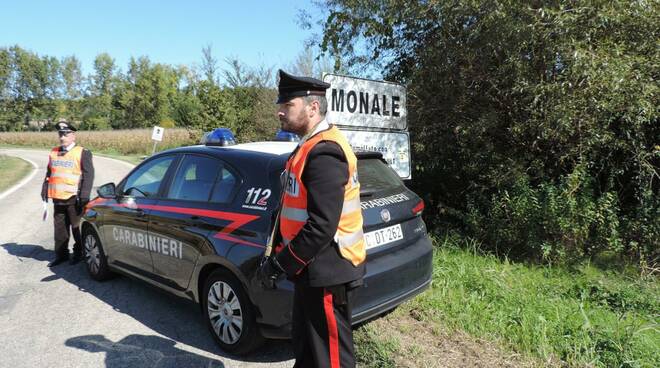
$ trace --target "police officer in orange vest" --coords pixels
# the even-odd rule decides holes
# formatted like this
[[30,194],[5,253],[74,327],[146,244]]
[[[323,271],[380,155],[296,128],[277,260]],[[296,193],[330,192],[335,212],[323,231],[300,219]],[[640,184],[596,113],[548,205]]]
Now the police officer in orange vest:
[[70,234],[70,228],[74,238],[73,255],[70,260],[70,264],[77,264],[82,258],[82,244],[79,226],[82,212],[89,199],[94,177],[94,170],[91,151],[75,144],[75,135],[76,129],[72,124],[65,122],[57,122],[56,127],[59,136],[60,146],[53,148],[50,153],[46,175],[41,194],[43,200],[47,201],[51,197],[54,205],[54,242],[55,258],[47,267],[53,267],[69,259],[69,253],[68,246]]
[[292,329],[293,344],[296,361],[294,367],[354,367],[355,363],[351,323],[351,293],[361,282],[364,274],[366,253],[362,229],[362,216],[359,197],[360,189],[357,172],[357,160],[347,140],[337,128],[324,119],[328,108],[324,92],[330,85],[317,79],[293,76],[279,70],[278,116],[283,130],[297,133],[302,139],[287,161],[285,174],[285,183],[279,225],[281,240],[275,255],[263,262],[256,275],[265,287],[272,288],[282,273],[295,283]]

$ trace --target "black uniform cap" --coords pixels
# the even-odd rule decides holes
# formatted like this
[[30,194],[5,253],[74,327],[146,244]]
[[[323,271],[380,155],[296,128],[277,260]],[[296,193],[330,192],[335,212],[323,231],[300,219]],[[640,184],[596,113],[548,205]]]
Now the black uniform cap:
[[59,123],[55,124],[55,127],[58,132],[66,132],[77,131],[77,129],[72,124],[65,122],[57,122]]
[[330,87],[330,84],[314,78],[294,76],[287,73],[280,69],[279,72],[278,97],[276,104],[282,104],[296,97],[302,97],[312,95],[325,96],[325,90]]

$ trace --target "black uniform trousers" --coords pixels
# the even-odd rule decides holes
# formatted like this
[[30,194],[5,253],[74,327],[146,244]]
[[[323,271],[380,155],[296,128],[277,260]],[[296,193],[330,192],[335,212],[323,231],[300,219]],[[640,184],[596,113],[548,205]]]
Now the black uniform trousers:
[[55,242],[54,249],[57,258],[65,258],[69,256],[68,246],[71,232],[73,234],[74,242],[73,250],[75,255],[82,255],[82,246],[81,235],[79,225],[80,225],[81,215],[76,204],[76,198],[75,196],[67,200],[54,200],[54,238]]
[[302,282],[297,282],[295,286],[293,308],[292,331],[294,355],[296,360],[294,368],[306,368],[321,367],[338,368],[355,367],[354,352],[351,324],[351,292],[343,285],[332,287],[311,287]]

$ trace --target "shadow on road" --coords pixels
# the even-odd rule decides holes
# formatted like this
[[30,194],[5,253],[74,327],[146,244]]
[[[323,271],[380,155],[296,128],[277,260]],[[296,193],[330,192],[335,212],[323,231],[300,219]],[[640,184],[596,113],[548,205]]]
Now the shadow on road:
[[[104,302],[112,306],[115,311],[126,314],[168,339],[155,336],[131,335],[115,343],[100,335],[79,336],[67,340],[67,345],[91,351],[102,348],[108,350],[107,367],[132,366],[123,364],[119,358],[113,358],[111,366],[110,351],[105,348],[118,344],[135,347],[147,347],[149,356],[162,356],[174,361],[178,359],[207,359],[210,367],[223,367],[221,362],[192,354],[187,358],[187,352],[172,347],[176,341],[219,356],[247,362],[280,362],[293,358],[289,341],[269,340],[261,348],[249,355],[237,357],[223,352],[216,344],[202,319],[199,307],[193,303],[162,292],[144,283],[121,276],[105,282],[96,282],[89,277],[85,268],[84,262],[71,266],[66,262],[51,269],[53,275],[43,278],[42,283],[62,279],[78,287],[81,292],[89,293]],[[11,255],[22,258],[29,258],[43,262],[44,266],[55,257],[54,252],[39,245],[10,243],[5,243],[0,246]],[[147,366],[143,362],[134,366]],[[179,366],[189,366],[183,363]]]
[[71,338],[66,341],[66,346],[78,348],[93,353],[106,352],[105,363],[105,368],[132,368],[153,367],[163,368],[194,367],[223,368],[224,364],[219,361],[175,348],[175,341],[156,336],[136,335],[130,335],[116,342],[110,340],[101,335],[87,335]]

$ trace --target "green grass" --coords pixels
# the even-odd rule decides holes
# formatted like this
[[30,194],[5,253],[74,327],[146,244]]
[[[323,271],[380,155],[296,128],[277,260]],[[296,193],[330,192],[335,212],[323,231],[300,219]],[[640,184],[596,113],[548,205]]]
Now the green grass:
[[362,366],[369,367],[387,368],[396,366],[393,356],[399,351],[399,347],[397,341],[391,337],[385,335],[378,331],[370,324],[367,324],[357,329],[354,333],[354,344],[356,351],[356,359]]
[[147,156],[143,155],[127,155],[119,153],[115,151],[105,150],[106,151],[95,152],[91,152],[95,155],[101,156],[108,157],[124,161],[132,164],[137,165],[143,161]]
[[32,166],[24,160],[14,157],[4,155],[0,155],[0,194],[15,184],[30,173]]
[[[660,333],[657,316],[660,311],[660,291],[655,277],[643,279],[633,272],[614,271],[588,264],[569,269],[565,268],[514,263],[479,253],[477,245],[457,238],[446,237],[433,240],[435,244],[433,284],[429,290],[399,308],[396,313],[419,312],[424,321],[450,331],[464,331],[475,337],[493,341],[507,349],[513,350],[538,361],[559,361],[569,366],[622,367],[660,367]],[[357,330],[356,337],[358,355],[365,366],[378,366],[369,364],[375,350],[380,360],[390,362],[396,354],[406,354],[397,350],[386,334],[381,336],[374,331]],[[396,323],[396,316],[392,316],[392,323]]]

